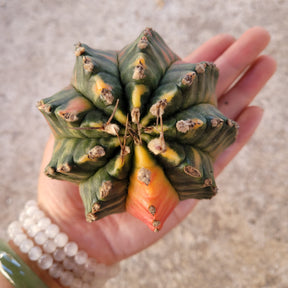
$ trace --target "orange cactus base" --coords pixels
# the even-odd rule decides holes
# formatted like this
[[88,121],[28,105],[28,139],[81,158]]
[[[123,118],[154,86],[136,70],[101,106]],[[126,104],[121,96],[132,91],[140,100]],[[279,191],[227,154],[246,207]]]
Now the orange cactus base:
[[146,223],[151,230],[156,232],[160,230],[169,215],[179,202],[178,194],[167,179],[161,167],[157,165],[145,147],[139,145],[135,145],[134,170],[130,178],[130,184],[128,190],[128,194],[126,202],[126,208],[127,212]]

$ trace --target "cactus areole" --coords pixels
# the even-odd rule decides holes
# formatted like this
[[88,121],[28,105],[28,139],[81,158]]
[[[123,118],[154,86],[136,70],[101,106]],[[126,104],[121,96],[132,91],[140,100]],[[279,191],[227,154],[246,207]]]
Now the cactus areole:
[[93,49],[83,43],[78,43],[75,47],[76,62],[71,84],[60,92],[39,102],[38,107],[49,123],[55,137],[55,143],[52,159],[44,171],[49,177],[78,183],[85,210],[87,221],[92,222],[111,214],[126,211],[145,222],[152,231],[159,231],[166,219],[180,201],[190,198],[208,199],[214,196],[217,192],[213,171],[213,163],[218,155],[235,140],[238,128],[237,123],[225,117],[217,108],[217,100],[214,93],[219,71],[213,63],[204,62],[193,64],[184,62],[170,49],[156,32],[147,27],[135,41],[119,51],[106,51]]

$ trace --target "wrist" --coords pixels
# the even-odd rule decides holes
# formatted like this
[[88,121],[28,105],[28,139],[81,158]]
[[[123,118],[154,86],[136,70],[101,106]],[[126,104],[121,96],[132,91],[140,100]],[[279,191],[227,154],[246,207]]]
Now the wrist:
[[24,210],[19,214],[19,220],[10,224],[8,228],[8,233],[11,240],[10,243],[13,248],[37,275],[50,287],[101,287],[111,277],[115,276],[118,267],[109,267],[100,263],[89,255],[83,250],[65,233],[61,231],[57,223],[49,218],[45,211],[40,210],[35,201],[30,201],[26,203]]
[[9,245],[15,252],[27,265],[48,287],[59,288],[63,288],[63,286],[58,283],[58,282],[49,275],[48,271],[44,270],[41,270],[35,262],[30,260],[27,254],[21,252],[21,251],[17,245],[16,246],[12,240],[8,241]]

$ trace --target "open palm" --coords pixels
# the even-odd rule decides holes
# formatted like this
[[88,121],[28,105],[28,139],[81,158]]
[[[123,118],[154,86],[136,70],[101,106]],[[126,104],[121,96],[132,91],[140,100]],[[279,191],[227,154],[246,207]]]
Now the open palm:
[[[182,221],[198,202],[194,199],[182,201],[168,218],[162,230],[158,233],[153,233],[140,221],[127,213],[115,214],[92,223],[86,223],[84,209],[78,187],[74,184],[65,181],[53,180],[45,176],[43,172],[44,168],[48,163],[52,154],[54,139],[51,135],[45,150],[39,181],[39,193],[38,198],[40,206],[53,220],[74,241],[91,256],[104,263],[111,264],[126,258],[142,250],[156,241]],[[247,31],[237,40],[228,35],[218,35],[205,43],[184,60],[188,62],[213,61],[219,69],[220,73],[216,91],[219,110],[228,117],[238,122],[240,126],[239,134],[236,142],[222,153],[215,162],[214,168],[216,177],[247,142],[260,122],[263,112],[261,108],[248,105],[273,74],[276,66],[274,60],[266,55],[258,56],[270,41],[269,33],[262,28],[256,27]]]

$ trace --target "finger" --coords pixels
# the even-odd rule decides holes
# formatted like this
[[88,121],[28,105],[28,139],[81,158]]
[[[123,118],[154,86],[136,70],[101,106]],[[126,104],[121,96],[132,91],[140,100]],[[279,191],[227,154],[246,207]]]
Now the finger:
[[253,134],[258,126],[262,118],[263,114],[263,109],[259,107],[255,106],[250,106],[243,110],[242,112],[236,120],[240,127],[239,129],[239,133],[235,142],[224,151],[217,159],[215,163],[214,168],[215,176],[218,176],[224,168],[242,148],[246,144]]
[[274,59],[268,56],[260,56],[253,64],[250,68],[236,85],[219,99],[219,108],[223,114],[229,118],[234,119],[238,116],[245,107],[247,107],[254,98],[274,73],[276,69],[276,63]]
[[207,41],[192,53],[190,55],[183,59],[183,61],[193,63],[204,61],[214,61],[235,41],[235,38],[230,35],[226,34],[221,34],[214,37]]
[[216,90],[216,94],[219,98],[236,79],[246,67],[252,63],[265,47],[266,47],[270,40],[270,36],[268,32],[264,29],[260,27],[254,27],[245,32],[242,36],[221,55],[215,62],[216,65],[219,69],[220,73],[218,83]]

